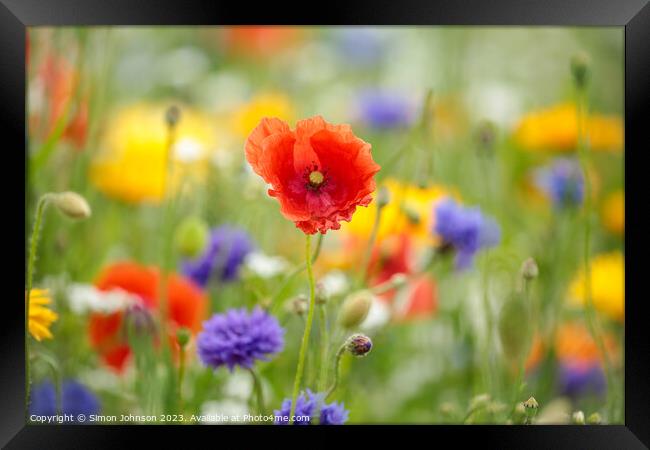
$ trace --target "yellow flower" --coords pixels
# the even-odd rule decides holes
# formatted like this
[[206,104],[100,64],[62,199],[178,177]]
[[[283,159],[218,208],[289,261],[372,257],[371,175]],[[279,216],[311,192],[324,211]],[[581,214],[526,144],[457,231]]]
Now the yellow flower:
[[52,302],[47,290],[37,289],[32,289],[30,296],[29,316],[28,327],[29,333],[38,341],[45,339],[52,339],[53,336],[50,330],[50,325],[58,319],[58,315],[47,307]]
[[[542,110],[534,111],[523,117],[515,129],[514,138],[517,143],[526,149],[534,151],[553,151],[568,152],[576,150],[578,135],[577,109],[575,105],[570,103],[566,103],[553,106]],[[598,151],[623,151],[623,122],[619,116],[590,115],[586,124],[589,143],[592,149]]]
[[[168,105],[139,103],[122,108],[108,121],[101,145],[91,164],[90,171],[91,182],[101,191],[107,195],[131,203],[145,202],[158,203],[164,198],[166,176],[167,178],[168,127],[165,121],[165,115]],[[175,142],[172,152],[173,161],[171,169],[171,186],[177,190],[185,177],[201,180],[207,175],[209,156],[216,146],[215,127],[212,118],[200,112],[187,108],[181,108],[181,117],[176,129]]]
[[624,192],[620,190],[611,194],[605,199],[602,210],[603,223],[608,230],[619,235],[623,234],[625,226],[624,199]]
[[[624,316],[624,304],[625,300],[624,285],[624,259],[621,252],[611,252],[613,253],[602,254],[597,256],[592,259],[590,268],[591,276],[591,286],[593,305],[598,310],[618,321],[622,321]],[[574,305],[584,305],[585,299],[585,279],[584,270],[573,281],[569,289],[569,302]]]
[[[394,179],[388,179],[382,185],[388,189],[389,195],[389,203],[383,208],[380,224],[377,235],[377,241],[382,241],[385,237],[406,233],[418,239],[431,243],[434,238],[432,231],[435,219],[433,212],[436,203],[445,197],[450,196],[450,191],[440,185],[434,185],[422,188],[418,186],[402,183]],[[359,237],[369,237],[374,224],[377,208],[376,199],[366,208],[358,208],[350,223],[344,223],[342,229]]]
[[243,105],[234,113],[233,120],[233,130],[243,138],[248,136],[264,117],[277,117],[287,122],[292,123],[294,119],[294,110],[289,98],[283,94],[277,93],[263,93],[255,97],[249,102]]

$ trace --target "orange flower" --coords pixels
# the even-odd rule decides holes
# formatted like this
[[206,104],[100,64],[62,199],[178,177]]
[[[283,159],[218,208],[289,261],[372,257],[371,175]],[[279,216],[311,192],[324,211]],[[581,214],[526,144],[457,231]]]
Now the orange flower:
[[[107,267],[100,275],[95,284],[101,290],[122,289],[132,294],[139,296],[146,308],[151,311],[156,311],[158,304],[158,295],[159,273],[157,269],[143,266],[132,262],[121,262]],[[200,330],[202,321],[205,317],[207,310],[207,298],[200,288],[182,276],[175,274],[170,274],[168,281],[168,298],[167,311],[171,334],[176,327],[186,327],[195,332]],[[97,350],[108,365],[120,371],[124,368],[130,354],[130,349],[121,331],[123,326],[124,312],[118,312],[110,314],[94,314],[90,317],[89,334],[91,346]]]
[[225,33],[225,43],[227,48],[233,52],[253,57],[266,56],[273,54],[278,50],[286,47],[296,40],[303,31],[296,27],[276,26],[235,26],[226,28]]
[[357,206],[367,206],[372,200],[371,194],[375,189],[374,176],[381,168],[373,161],[369,144],[354,135],[349,125],[331,125],[320,116],[298,121],[295,130],[290,130],[288,124],[278,118],[264,118],[248,137],[246,144],[246,157],[255,172],[271,185],[268,194],[279,199],[282,214],[306,234],[325,233],[331,229],[339,229],[341,219],[350,222]]

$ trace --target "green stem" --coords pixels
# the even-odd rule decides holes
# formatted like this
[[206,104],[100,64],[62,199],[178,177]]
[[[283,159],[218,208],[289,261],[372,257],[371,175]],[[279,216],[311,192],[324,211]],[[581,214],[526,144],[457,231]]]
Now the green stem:
[[346,348],[345,342],[339,349],[336,354],[335,360],[334,375],[334,380],[332,384],[325,394],[325,400],[327,400],[336,389],[338,385],[340,377],[340,373],[339,368],[341,359],[344,353]]
[[33,276],[35,269],[35,263],[43,216],[45,209],[52,195],[48,193],[43,195],[38,201],[34,225],[30,240],[30,247],[28,255],[26,296],[25,303],[25,398],[26,416],[28,416],[29,403],[30,397],[30,370],[29,347],[29,313],[31,293],[33,282]]
[[526,344],[525,350],[521,356],[520,354],[517,376],[513,389],[513,395],[511,416],[514,414],[516,407],[519,402],[519,398],[524,377],[525,369],[525,363],[530,350],[532,336],[534,335],[533,330],[533,318],[530,295],[530,288],[531,280],[523,279],[523,290],[524,296],[523,300],[526,308],[526,318],[528,325],[526,328],[525,340]]
[[484,357],[484,362],[486,370],[486,385],[488,392],[493,393],[494,370],[491,356],[492,350],[492,341],[494,326],[494,322],[491,309],[489,295],[488,273],[489,259],[489,250],[486,250],[485,255],[485,260],[482,272],[483,295],[482,296],[484,312],[486,320],[486,337]]
[[253,381],[253,390],[256,397],[257,406],[259,414],[264,414],[265,408],[263,393],[261,381],[254,368],[250,368],[249,371],[252,377]]
[[182,389],[185,371],[185,347],[181,345],[180,350],[180,354],[178,382],[178,399],[179,411],[182,415],[183,407],[183,402]]
[[295,411],[297,399],[303,374],[307,350],[311,330],[313,322],[315,303],[315,286],[312,265],[311,242],[311,235],[306,235],[306,267],[308,275],[310,295],[309,308],[305,328],[299,353],[298,364],[295,377],[292,396],[292,400],[289,418],[289,424],[293,424],[293,418]]
[[326,305],[322,304],[319,307],[320,342],[321,347],[320,370],[318,386],[319,388],[319,392],[324,389],[327,378],[327,366],[328,350],[327,321]]
[[579,152],[585,186],[584,199],[584,228],[585,234],[583,250],[583,259],[585,283],[584,287],[585,293],[585,317],[588,329],[601,354],[605,368],[605,372],[608,390],[608,402],[610,420],[613,420],[613,410],[614,406],[611,397],[615,395],[611,365],[598,325],[593,303],[592,290],[590,257],[591,225],[591,199],[592,193],[591,182],[588,171],[589,163],[589,149],[585,137],[586,113],[587,106],[584,88],[579,88],[577,109],[578,121],[578,140]]

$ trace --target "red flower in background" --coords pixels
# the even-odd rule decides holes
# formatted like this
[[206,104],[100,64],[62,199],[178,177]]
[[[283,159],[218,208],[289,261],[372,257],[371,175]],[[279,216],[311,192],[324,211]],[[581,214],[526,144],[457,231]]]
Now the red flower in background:
[[40,111],[30,111],[32,127],[40,127],[43,122],[45,137],[49,136],[54,132],[58,122],[68,110],[67,122],[63,130],[61,138],[71,143],[78,149],[82,149],[86,142],[88,131],[88,100],[86,95],[81,96],[79,101],[75,102],[76,91],[79,86],[79,74],[66,59],[49,54],[40,67],[37,75],[42,91],[42,101],[46,108]]
[[268,194],[279,199],[282,214],[288,219],[294,221],[297,227],[307,234],[324,233],[330,229],[339,229],[341,220],[350,221],[357,206],[367,206],[372,199],[370,194],[375,190],[374,176],[381,168],[372,160],[371,145],[354,135],[349,125],[331,125],[318,115],[298,122],[294,131],[285,122],[276,118],[264,118],[248,137],[246,144],[246,157],[255,172],[271,185]]
[[[119,288],[138,296],[142,301],[144,307],[150,311],[155,311],[158,306],[158,288],[160,277],[158,269],[142,266],[132,262],[123,262],[111,265],[104,269],[98,278],[95,284],[98,289],[107,291],[112,289]],[[172,336],[176,328],[181,326],[189,328],[194,332],[198,332],[207,311],[207,298],[201,289],[192,282],[185,278],[176,274],[170,274],[168,278],[168,322]],[[123,369],[131,352],[123,332],[124,312],[117,312],[110,314],[103,314],[95,313],[90,317],[89,328],[90,345],[99,352],[105,363],[119,371]]]
[[252,56],[268,56],[287,46],[296,40],[303,31],[295,27],[271,26],[234,26],[225,29],[225,43],[228,49],[236,53]]

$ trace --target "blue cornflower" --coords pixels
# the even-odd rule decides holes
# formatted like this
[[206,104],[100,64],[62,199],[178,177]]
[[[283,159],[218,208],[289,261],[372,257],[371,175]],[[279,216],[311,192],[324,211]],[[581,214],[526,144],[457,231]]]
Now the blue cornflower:
[[234,280],[238,277],[239,269],[246,257],[254,248],[252,241],[248,233],[243,230],[227,226],[221,226],[211,231],[209,244],[203,254],[194,260],[190,260],[182,262],[182,272],[201,286],[205,287],[211,277],[215,276],[222,281],[226,282]]
[[[333,402],[329,404],[324,403],[324,393],[314,393],[307,388],[306,393],[301,393],[296,400],[296,404],[294,425],[309,425],[317,416],[319,425],[343,425],[348,419],[349,413],[342,403]],[[285,399],[282,404],[280,410],[274,410],[275,420],[274,424],[281,425],[288,425],[291,406],[291,399]]]
[[594,364],[585,366],[578,364],[570,364],[562,363],[558,370],[559,386],[559,390],[562,395],[575,399],[584,395],[593,394],[603,397],[607,389],[605,374],[599,364]]
[[337,32],[335,40],[339,51],[345,59],[347,63],[357,66],[369,66],[378,62],[384,57],[387,50],[387,44],[390,37],[386,32],[374,29],[370,27],[345,27]]
[[449,198],[440,202],[435,208],[435,224],[434,231],[442,238],[442,247],[451,246],[456,252],[456,258],[455,262],[458,269],[463,269],[468,267],[472,264],[474,256],[480,249],[495,246],[500,242],[500,230],[498,224],[492,219],[483,215],[479,208],[470,208],[459,205],[453,200]]
[[558,158],[548,167],[542,169],[538,169],[535,174],[535,182],[537,186],[549,196],[556,208],[562,208],[578,206],[582,203],[584,196],[584,178],[580,167],[577,161],[566,158]]
[[377,90],[365,90],[360,94],[359,101],[359,108],[360,118],[364,123],[373,128],[380,129],[384,129],[402,127],[410,125],[413,121],[415,116],[413,106],[407,97],[396,92]]
[[246,309],[231,309],[222,314],[216,314],[203,323],[203,329],[197,337],[197,351],[200,358],[203,363],[216,369],[225,365],[232,371],[236,365],[245,368],[252,368],[256,360],[268,361],[270,355],[277,353],[283,349],[284,343],[284,330],[275,318],[259,307],[257,307],[249,313]]
[[[96,395],[83,385],[76,381],[72,380],[63,382],[61,390],[61,414],[71,414],[74,421],[79,414],[91,415],[100,413],[100,402]],[[50,382],[46,381],[37,386],[32,390],[29,410],[30,415],[47,416],[52,416],[57,414],[56,393],[54,385]]]

